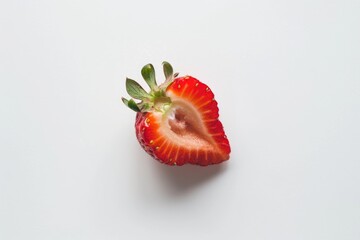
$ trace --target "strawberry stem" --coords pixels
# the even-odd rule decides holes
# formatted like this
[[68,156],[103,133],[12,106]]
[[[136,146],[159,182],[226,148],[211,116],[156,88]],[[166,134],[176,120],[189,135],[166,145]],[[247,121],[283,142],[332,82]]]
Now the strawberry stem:
[[173,74],[173,68],[168,62],[164,61],[163,64],[163,69],[166,80],[159,86],[157,85],[155,76],[155,72],[154,68],[152,64],[147,64],[142,68],[141,73],[144,79],[150,88],[150,92],[149,93],[144,90],[140,84],[130,78],[126,78],[126,89],[128,93],[132,98],[140,100],[138,104],[132,99],[128,100],[124,98],[122,98],[123,103],[131,109],[137,112],[146,112],[154,110],[164,112],[168,109],[171,104],[171,99],[166,96],[166,88],[171,84],[178,73]]

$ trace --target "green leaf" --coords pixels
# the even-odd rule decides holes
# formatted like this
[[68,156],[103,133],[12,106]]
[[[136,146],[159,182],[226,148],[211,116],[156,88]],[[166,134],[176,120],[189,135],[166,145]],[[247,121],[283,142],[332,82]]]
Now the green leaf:
[[130,99],[128,102],[128,107],[136,112],[140,112],[140,110],[136,103],[133,99]]
[[123,97],[122,98],[122,102],[127,106],[128,106],[128,100]]
[[135,81],[131,79],[127,78],[126,81],[126,89],[129,95],[134,98],[137,99],[142,100],[145,98],[150,98],[151,96]]
[[144,79],[151,89],[151,90],[156,91],[157,89],[157,85],[155,76],[155,72],[154,68],[152,64],[147,64],[142,68],[141,73]]
[[168,62],[164,61],[163,64],[163,68],[164,74],[166,78],[167,81],[171,80],[171,79],[173,76],[173,69],[172,67]]
[[123,103],[131,109],[135,111],[136,112],[140,112],[140,110],[136,103],[133,99],[128,100],[122,97],[122,99]]

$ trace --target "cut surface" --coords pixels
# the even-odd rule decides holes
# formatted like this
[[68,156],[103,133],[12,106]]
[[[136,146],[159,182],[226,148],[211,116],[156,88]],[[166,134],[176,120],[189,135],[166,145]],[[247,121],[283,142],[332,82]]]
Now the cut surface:
[[172,102],[172,106],[162,118],[161,123],[161,131],[167,138],[171,139],[178,144],[184,147],[189,149],[198,148],[212,148],[213,141],[209,136],[204,125],[202,124],[201,117],[193,108],[189,103],[181,100],[177,100]]
[[190,76],[185,76],[187,77],[182,77],[175,80],[172,85],[170,85],[167,91],[167,95],[176,102],[176,101],[181,99],[184,102],[188,102],[192,107],[197,114],[199,118],[198,122],[202,125],[206,136],[210,139],[213,146],[217,150],[221,152],[226,155],[229,155],[230,151],[230,147],[229,142],[226,136],[224,131],[223,126],[219,119],[219,112],[218,105],[215,99],[213,93],[208,86],[202,83],[198,80]]
[[149,142],[153,155],[163,163],[181,165],[188,163],[203,165],[215,164],[229,159],[230,147],[221,123],[218,118],[218,108],[212,92],[206,85],[191,77],[185,78],[177,78],[168,88],[166,94],[173,101],[165,113],[161,112],[153,112],[148,114],[146,124],[153,127],[145,128],[144,135],[145,142]]

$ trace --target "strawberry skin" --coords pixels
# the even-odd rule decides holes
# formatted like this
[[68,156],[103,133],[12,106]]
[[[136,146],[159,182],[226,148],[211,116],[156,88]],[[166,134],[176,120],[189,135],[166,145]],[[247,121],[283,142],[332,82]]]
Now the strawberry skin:
[[[157,88],[150,82],[149,86],[152,90],[149,94],[145,93],[141,90],[131,91],[137,87],[130,81],[133,86],[128,86],[129,84],[127,80],[127,89],[129,94],[135,98],[142,100],[139,104],[134,102],[136,101],[123,99],[124,103],[137,112],[135,126],[137,139],[144,150],[154,158],[165,164],[174,165],[194,164],[204,166],[220,163],[229,159],[230,149],[230,145],[224,131],[222,123],[218,120],[219,114],[218,105],[210,88],[195,78],[189,76],[174,78],[178,74],[172,74],[172,66],[164,61],[164,72],[167,79],[164,83]],[[142,69],[143,76],[146,81],[148,76],[144,70],[147,67],[152,76],[153,69],[152,65],[147,65]],[[139,98],[139,91],[145,96]]]

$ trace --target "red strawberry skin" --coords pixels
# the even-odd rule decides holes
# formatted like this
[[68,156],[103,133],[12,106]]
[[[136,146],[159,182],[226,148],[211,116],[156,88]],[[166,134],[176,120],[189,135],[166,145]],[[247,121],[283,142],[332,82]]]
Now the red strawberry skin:
[[209,87],[198,80],[190,76],[176,78],[166,89],[166,94],[172,101],[174,107],[170,107],[172,113],[166,114],[162,112],[137,112],[135,126],[137,138],[143,149],[154,158],[163,163],[170,165],[176,165],[180,166],[189,163],[204,166],[220,163],[229,159],[229,155],[231,150],[229,142],[225,134],[222,123],[218,119],[219,116],[217,103],[212,92]]

